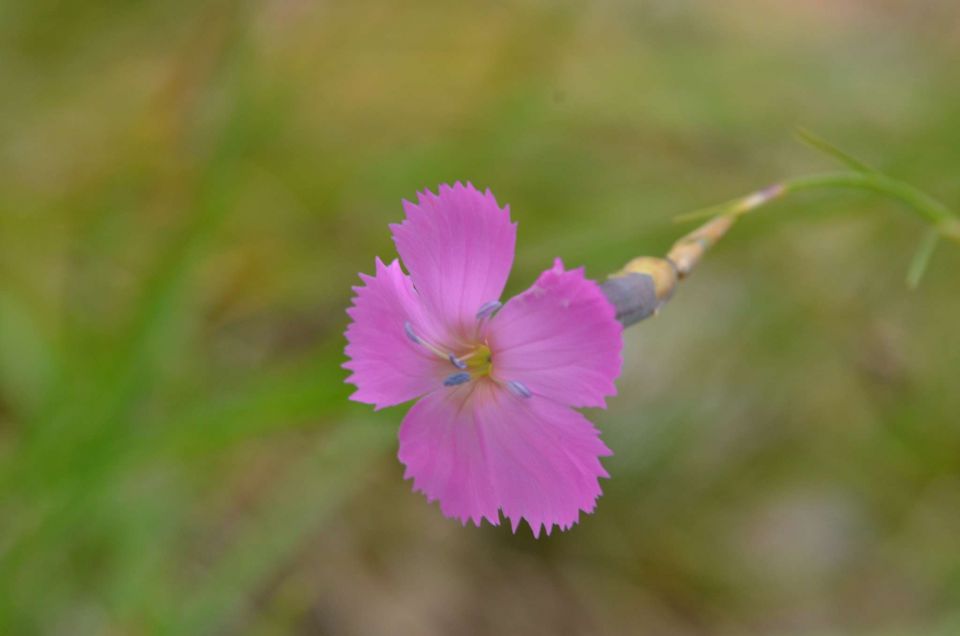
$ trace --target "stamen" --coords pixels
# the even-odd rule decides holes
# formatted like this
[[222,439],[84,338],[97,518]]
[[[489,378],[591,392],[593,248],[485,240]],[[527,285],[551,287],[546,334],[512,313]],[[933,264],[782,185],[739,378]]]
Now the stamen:
[[468,382],[471,378],[470,374],[465,372],[460,372],[451,375],[444,380],[443,384],[446,386],[456,386]]
[[453,365],[459,369],[463,370],[467,369],[467,364],[452,353],[450,353],[448,358]]
[[530,398],[533,394],[522,382],[515,380],[511,380],[506,383],[507,388],[513,393],[519,397],[526,398]]
[[476,317],[478,320],[482,320],[490,316],[502,307],[502,303],[496,300],[492,300],[482,305],[477,312]]
[[[449,359],[450,354],[446,353],[430,342],[417,335],[412,325],[408,320],[404,324],[404,332],[409,339],[416,344],[421,345],[439,357]],[[454,361],[454,365],[460,367]]]
[[410,340],[416,344],[424,344],[421,340],[416,334],[413,329],[412,325],[408,320],[404,324],[404,330],[406,335]]

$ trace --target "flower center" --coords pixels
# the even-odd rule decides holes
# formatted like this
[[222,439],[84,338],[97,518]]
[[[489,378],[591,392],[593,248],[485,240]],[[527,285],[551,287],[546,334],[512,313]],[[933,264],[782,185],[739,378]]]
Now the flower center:
[[458,359],[465,364],[465,370],[475,377],[485,376],[490,374],[492,367],[492,354],[490,348],[485,344],[479,344],[470,352],[463,356],[459,356]]
[[[476,343],[462,355],[447,351],[419,335],[411,322],[406,322],[403,328],[406,335],[413,343],[424,347],[438,357],[448,360],[454,369],[443,381],[443,386],[454,387],[485,377],[489,377],[515,395],[522,398],[530,398],[533,394],[523,383],[517,380],[502,381],[492,377],[493,355],[487,343]],[[478,312],[477,317],[479,321],[488,320],[502,305],[495,300],[483,306]]]
[[445,386],[456,386],[491,374],[492,366],[492,354],[490,348],[485,344],[478,344],[466,354],[458,356],[452,353],[448,356],[450,363],[460,371],[453,373],[444,380]]

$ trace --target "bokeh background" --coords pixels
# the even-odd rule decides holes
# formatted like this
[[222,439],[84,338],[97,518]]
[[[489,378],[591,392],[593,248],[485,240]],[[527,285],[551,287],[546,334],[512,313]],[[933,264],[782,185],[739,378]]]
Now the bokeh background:
[[569,532],[534,541],[527,529],[460,527],[411,490],[394,455],[402,407],[379,412],[348,401],[342,352],[351,288],[377,255],[394,257],[386,225],[401,218],[401,199],[458,178],[492,189],[520,223],[519,250],[507,295],[523,290],[556,255],[600,278],[636,254],[662,254],[684,230],[671,216],[745,193],[782,177],[830,169],[832,163],[792,140],[794,126],[807,126],[869,162],[960,206],[960,7],[955,0],[520,1],[487,3],[273,0],[196,2],[9,0],[0,14],[0,634],[387,634],[922,635],[960,633],[960,251],[941,247],[919,291],[908,292],[903,275],[924,228],[894,204],[854,193],[808,194],[777,204],[738,225],[659,316],[627,331],[620,395],[591,416],[614,451],[598,510]]

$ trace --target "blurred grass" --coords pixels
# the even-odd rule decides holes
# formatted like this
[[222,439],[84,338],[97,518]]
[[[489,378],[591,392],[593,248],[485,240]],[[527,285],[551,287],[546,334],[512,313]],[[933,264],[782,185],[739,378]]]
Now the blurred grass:
[[493,189],[520,222],[519,253],[508,293],[520,291],[557,255],[599,277],[638,253],[660,253],[677,235],[673,214],[721,201],[782,177],[822,169],[825,161],[789,139],[795,125],[806,125],[869,163],[955,204],[960,201],[960,87],[955,79],[960,13],[952,2],[781,2],[507,3],[484,8],[449,3],[271,2],[9,3],[0,8],[0,451],[0,634],[329,633],[949,634],[955,632],[960,604],[960,406],[956,250],[938,249],[917,292],[907,292],[902,280],[923,229],[888,204],[853,195],[804,196],[744,220],[662,314],[627,334],[625,374],[609,411],[592,413],[615,452],[600,509],[573,531],[541,542],[501,529],[462,529],[410,491],[392,448],[403,408],[377,413],[348,402],[340,365],[350,288],[378,255],[394,254],[386,228],[417,189],[463,178]]

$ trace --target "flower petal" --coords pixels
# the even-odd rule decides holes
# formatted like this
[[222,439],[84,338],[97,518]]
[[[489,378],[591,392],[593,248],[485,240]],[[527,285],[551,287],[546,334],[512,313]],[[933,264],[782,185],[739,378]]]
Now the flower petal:
[[514,532],[523,518],[537,537],[542,527],[549,535],[554,525],[566,530],[578,521],[580,512],[592,512],[601,493],[598,477],[608,477],[598,458],[611,454],[593,425],[580,413],[546,399],[517,397],[491,381],[482,381],[466,387],[432,393],[415,404],[405,417],[399,433],[400,444],[398,456],[406,467],[405,478],[413,478],[414,489],[424,493],[429,501],[439,500],[443,515],[478,524],[484,518],[496,526],[499,522],[498,509],[510,519]]
[[387,266],[377,258],[375,276],[360,275],[365,285],[352,288],[356,293],[352,307],[346,311],[352,320],[346,331],[347,345],[345,353],[351,359],[342,366],[354,372],[345,381],[357,385],[357,391],[350,396],[352,400],[374,404],[377,409],[409,401],[441,386],[444,374],[449,372],[450,363],[442,360],[422,346],[414,343],[405,331],[405,324],[410,322],[429,330],[431,323],[424,318],[420,303],[409,277],[404,274],[396,260]]
[[476,327],[476,315],[483,305],[500,297],[513,262],[517,226],[509,220],[509,207],[500,208],[490,191],[482,193],[468,183],[466,187],[458,182],[452,187],[441,184],[438,196],[426,191],[418,195],[418,204],[403,201],[407,219],[391,228],[400,257],[426,307],[448,325],[455,337],[468,340]]
[[488,340],[493,356],[493,367],[496,377],[504,382],[519,381],[534,394],[574,407],[605,407],[605,397],[616,394],[615,380],[621,372],[622,326],[616,319],[614,309],[595,282],[585,278],[582,268],[566,271],[558,258],[553,268],[543,272],[531,288],[508,301],[488,326]]

